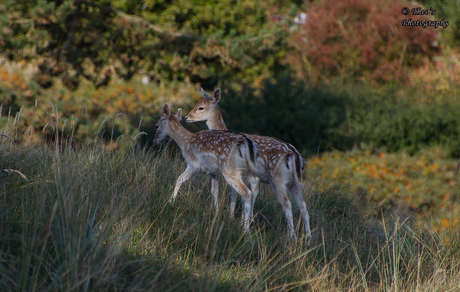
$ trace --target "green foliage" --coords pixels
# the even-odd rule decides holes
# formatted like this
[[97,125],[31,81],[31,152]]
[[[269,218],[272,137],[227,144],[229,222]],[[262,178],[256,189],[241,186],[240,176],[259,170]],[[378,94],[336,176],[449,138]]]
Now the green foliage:
[[442,29],[440,32],[443,36],[449,43],[458,45],[460,42],[460,2],[453,0],[422,0],[418,1],[427,9],[432,8],[436,11],[436,18],[439,19],[443,18],[448,21],[449,21],[449,25],[448,29]]
[[[384,147],[389,151],[408,150],[412,155],[425,145],[447,145],[453,157],[458,157],[459,147],[457,142],[459,123],[456,113],[460,110],[460,102],[448,96],[458,90],[455,84],[444,93],[437,91],[428,91],[424,86],[406,87],[398,85],[383,87],[378,90],[362,83],[340,83],[319,87],[308,86],[288,76],[276,79],[253,79],[253,83],[245,82],[242,87],[239,81],[226,80],[222,85],[223,92],[221,104],[222,112],[229,129],[275,137],[290,143],[307,155],[334,149],[346,150],[356,146],[369,145],[376,148]],[[175,109],[188,106],[201,95],[192,84],[186,85],[178,82],[159,86],[155,83],[143,84],[140,77],[133,78],[130,82],[112,81],[109,86],[97,88],[89,83],[84,87],[71,91],[62,86],[55,86],[46,90],[40,90],[35,82],[27,80],[27,76],[16,73],[12,69],[0,71],[2,114],[0,124],[15,140],[27,142],[33,136],[43,132],[51,134],[53,122],[57,123],[64,135],[71,135],[75,141],[94,141],[101,138],[106,141],[114,141],[121,135],[135,136],[142,131],[150,134],[142,140],[150,140],[154,133],[153,123],[165,101],[171,103]],[[186,125],[196,131],[196,126]],[[423,85],[430,84],[424,81]]]
[[425,145],[450,145],[452,154],[457,158],[458,147],[455,141],[459,134],[460,123],[456,115],[460,108],[458,100],[450,98],[441,98],[412,87],[407,88],[397,85],[383,87],[379,90],[362,83],[339,83],[328,86],[311,87],[294,80],[290,77],[262,81],[262,89],[256,89],[251,83],[241,87],[234,83],[224,83],[221,103],[222,113],[229,129],[275,137],[293,144],[306,155],[334,149],[345,150],[350,149],[354,146],[367,145],[378,148],[384,147],[390,152],[407,149],[412,155]]
[[[189,94],[192,89],[181,85],[170,83],[167,88],[143,84],[140,78],[136,77],[128,83],[121,80],[103,88],[96,88],[90,83],[84,81],[85,86],[72,91],[65,87],[56,85],[49,89],[40,90],[38,85],[32,81],[28,82],[19,74],[0,69],[0,86],[4,86],[0,92],[0,125],[4,134],[10,135],[16,141],[20,143],[29,143],[40,140],[44,133],[47,140],[51,141],[56,138],[52,134],[56,127],[60,130],[61,138],[71,140],[76,143],[95,141],[100,139],[113,143],[122,135],[134,137],[141,132],[147,132],[152,138],[154,133],[154,120],[165,102],[171,103],[177,108],[185,104],[180,96]],[[167,93],[168,99],[164,97],[164,89]],[[140,139],[147,141],[146,136]]]
[[128,0],[119,0],[114,2],[114,6],[120,8],[128,13],[139,15],[151,22],[170,27],[179,31],[185,30],[189,33],[211,35],[221,30],[223,35],[228,35],[232,29],[234,34],[245,34],[249,32],[257,33],[258,30],[264,27],[266,21],[265,6],[275,3],[272,1],[256,1],[252,0],[236,1],[227,0],[221,1],[210,0],[204,1],[174,0],[176,1],[158,1],[150,0],[144,1],[142,5]]
[[[232,130],[269,135],[290,142],[307,154],[333,149],[345,150],[362,143],[395,151],[406,148],[413,154],[423,145],[449,143],[453,157],[458,155],[458,123],[456,119],[459,72],[458,55],[454,50],[444,49],[442,57],[437,57],[432,64],[428,62],[446,42],[446,38],[440,38],[434,29],[414,29],[402,38],[400,3],[395,1],[382,1],[375,3],[351,0],[332,5],[328,2],[308,3],[308,23],[295,26],[292,21],[299,11],[299,1],[282,3],[254,1],[148,1],[141,4],[133,1],[36,1],[7,1],[0,5],[0,46],[2,50],[0,80],[1,125],[17,132],[51,132],[52,121],[60,117],[60,127],[75,123],[75,138],[90,141],[100,138],[114,140],[121,135],[134,136],[141,131],[153,134],[151,123],[164,102],[172,102],[174,106],[188,106],[198,94],[200,86],[210,91],[220,84],[224,93],[222,105],[224,117]],[[439,17],[450,17],[447,10],[439,8]],[[327,12],[337,17],[321,17]],[[141,81],[143,76],[149,80],[149,85]],[[438,47],[433,47],[433,41],[438,41]]]
[[[131,1],[116,1],[112,4],[106,1],[66,1],[58,2],[43,0],[17,2],[9,1],[0,7],[0,19],[5,28],[0,33],[0,49],[5,52],[10,59],[33,61],[40,70],[36,77],[37,83],[44,88],[52,86],[52,76],[59,76],[68,88],[75,90],[83,77],[98,86],[106,86],[115,75],[129,81],[137,73],[156,81],[192,81],[206,87],[214,87],[217,81],[215,75],[226,73],[233,75],[246,71],[243,75],[253,76],[270,70],[274,62],[270,56],[275,55],[279,47],[274,48],[283,36],[280,30],[266,20],[265,8],[271,3],[248,1],[209,1],[199,4],[192,1],[180,1],[168,2],[148,1],[141,5]],[[34,48],[26,53],[20,50],[27,46]]]
[[[441,144],[448,145],[459,136],[459,121],[456,117],[456,112],[460,109],[460,105],[457,100],[453,99],[446,100],[440,103],[430,100],[423,102],[423,93],[418,90],[406,91],[402,88],[389,87],[379,92],[372,90],[355,90],[349,86],[349,105],[350,113],[349,126],[356,142],[363,142],[378,147],[385,147],[389,152],[406,149],[412,154],[416,152],[425,145],[437,145]],[[404,97],[405,95],[414,96],[414,99]]]
[[[284,76],[280,79],[263,81],[262,90],[256,90],[250,85],[244,86],[241,90],[236,86],[229,84],[224,85],[223,96],[221,102],[222,113],[229,129],[275,137],[293,144],[304,153],[316,153],[319,149],[323,150],[339,146],[346,146],[348,141],[343,141],[341,134],[332,131],[346,123],[346,98],[327,89],[315,88],[310,88],[288,76]],[[244,116],[244,119],[238,118]]]

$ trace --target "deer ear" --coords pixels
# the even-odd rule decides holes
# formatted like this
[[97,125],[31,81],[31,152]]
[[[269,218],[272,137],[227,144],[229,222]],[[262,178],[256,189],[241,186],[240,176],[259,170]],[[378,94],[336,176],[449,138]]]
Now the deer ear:
[[220,88],[217,88],[213,93],[211,98],[211,102],[215,105],[216,104],[220,101],[221,96],[221,92]]
[[168,104],[166,103],[163,108],[162,111],[162,116],[166,119],[168,119],[170,115],[171,112]]
[[182,110],[183,109],[179,108],[177,113],[176,116],[179,120],[180,122],[182,119]]
[[203,98],[210,98],[210,97],[203,89],[202,87],[201,90]]

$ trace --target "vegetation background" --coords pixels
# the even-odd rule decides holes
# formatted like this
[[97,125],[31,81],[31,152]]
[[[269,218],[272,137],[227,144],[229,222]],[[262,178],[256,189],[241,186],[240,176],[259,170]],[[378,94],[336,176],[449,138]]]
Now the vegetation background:
[[[458,291],[460,206],[457,179],[454,174],[460,154],[460,95],[460,4],[456,0],[410,2],[390,0],[292,1],[225,0],[221,1],[165,1],[5,0],[0,5],[0,229],[0,288],[7,290],[31,291],[176,290],[255,290],[373,290]],[[251,238],[241,236],[237,219],[228,219],[225,208],[216,214],[211,208],[207,178],[196,178],[182,194],[183,200],[173,207],[166,204],[174,181],[184,167],[171,143],[165,148],[151,145],[155,122],[165,101],[187,112],[200,97],[200,87],[212,92],[217,86],[222,88],[221,110],[229,129],[277,137],[292,144],[308,158],[304,190],[315,236],[308,247],[301,237],[295,244],[286,243],[283,215],[272,192],[266,187],[256,205],[257,219]],[[414,20],[448,20],[449,27],[403,27],[400,21],[410,18]],[[429,15],[401,15],[402,7],[427,9]],[[204,124],[185,125],[193,132],[205,128]]]

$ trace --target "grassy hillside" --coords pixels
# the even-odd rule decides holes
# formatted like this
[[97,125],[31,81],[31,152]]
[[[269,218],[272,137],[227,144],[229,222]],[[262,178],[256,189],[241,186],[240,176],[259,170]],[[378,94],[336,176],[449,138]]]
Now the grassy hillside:
[[382,212],[405,215],[410,214],[419,225],[428,223],[420,219],[428,219],[430,226],[435,229],[448,245],[453,231],[459,228],[459,202],[458,179],[455,175],[458,160],[449,159],[448,151],[441,147],[424,148],[419,154],[412,156],[406,152],[386,153],[381,151],[359,150],[326,153],[308,160],[308,178],[316,182],[323,181],[319,190],[336,185],[345,185],[357,196],[362,198],[365,205],[369,207],[367,216],[376,216]]
[[[0,55],[0,290],[11,291],[458,291],[460,286],[460,194],[454,173],[459,157],[460,67],[458,1],[421,1],[437,10],[436,19],[443,17],[452,22],[448,29],[421,28],[408,31],[401,26],[401,5],[412,7],[420,4],[387,0],[378,1],[344,0],[333,5],[326,1],[288,1],[279,6],[277,1],[206,1],[200,5],[188,0],[146,1],[140,6],[131,1],[7,1],[0,6],[0,47],[4,49]],[[307,245],[298,211],[293,201],[297,240],[289,240],[283,211],[269,186],[262,186],[254,208],[255,222],[249,235],[242,234],[239,208],[234,219],[228,216],[229,188],[221,181],[219,211],[213,210],[209,178],[201,175],[184,185],[175,204],[168,203],[176,179],[186,167],[174,143],[154,147],[151,143],[155,130],[154,123],[165,101],[186,113],[201,96],[201,87],[209,91],[222,87],[221,111],[230,130],[273,136],[295,145],[307,158],[303,189],[311,220],[313,240]],[[204,128],[203,122],[186,126],[193,131]],[[309,18],[307,22],[293,23],[302,13]]]
[[85,145],[79,150],[42,145],[31,147],[15,145],[3,135],[0,141],[0,209],[0,286],[5,290],[78,291],[237,291],[325,291],[388,291],[405,290],[430,291],[434,290],[453,291],[460,285],[457,275],[460,271],[459,250],[459,235],[451,230],[451,242],[447,244],[436,230],[431,227],[430,217],[419,218],[385,211],[378,216],[368,216],[372,206],[363,204],[363,199],[353,193],[351,188],[327,183],[327,179],[319,179],[321,172],[310,163],[304,190],[313,229],[313,240],[308,247],[300,230],[300,216],[293,206],[299,240],[289,241],[283,211],[268,186],[262,187],[255,208],[256,219],[250,235],[242,235],[239,210],[234,218],[228,217],[229,189],[221,184],[221,207],[217,215],[213,210],[208,177],[197,177],[183,187],[177,202],[172,205],[167,203],[177,177],[185,167],[179,156],[165,148],[148,151],[137,148],[135,139],[126,150],[108,151],[101,142]]

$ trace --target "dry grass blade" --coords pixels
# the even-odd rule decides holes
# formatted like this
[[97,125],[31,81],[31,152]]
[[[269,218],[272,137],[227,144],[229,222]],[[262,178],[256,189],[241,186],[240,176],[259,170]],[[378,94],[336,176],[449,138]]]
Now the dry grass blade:
[[54,121],[50,114],[47,112],[46,113],[50,119],[50,120],[52,124],[54,130],[55,128],[55,126]]
[[353,253],[355,257],[356,262],[361,276],[361,280],[363,287],[366,292],[370,291],[369,290],[367,283],[366,274],[364,271],[357,249],[355,245],[355,243],[353,243],[352,246]]
[[4,169],[1,171],[8,173],[16,173],[18,174],[28,182],[29,182],[27,178],[24,174],[17,170],[11,169]]
[[55,107],[52,102],[50,102],[49,103],[52,107],[54,112],[55,111],[56,111]]
[[[13,125],[16,126],[20,118],[22,111],[24,107],[23,105],[18,112],[16,114],[16,116],[15,116]],[[11,111],[11,108],[10,109]]]
[[42,132],[43,133],[44,133],[46,129],[49,125],[49,123],[46,123],[46,124],[43,129]]
[[135,140],[142,135],[149,135],[145,132],[141,132],[137,134],[133,139],[134,140]]
[[102,127],[106,122],[108,118],[109,117],[106,117],[101,124],[100,128],[102,128]]
[[77,112],[75,116],[78,117],[81,109],[86,107],[86,103],[85,105],[80,107]]
[[5,137],[9,139],[13,144],[15,144],[14,140],[5,134],[0,134],[0,137]]

